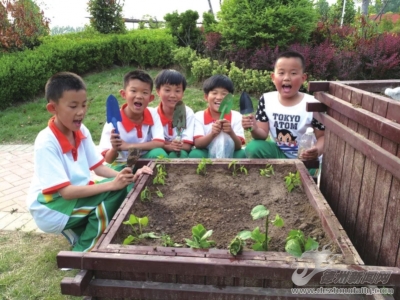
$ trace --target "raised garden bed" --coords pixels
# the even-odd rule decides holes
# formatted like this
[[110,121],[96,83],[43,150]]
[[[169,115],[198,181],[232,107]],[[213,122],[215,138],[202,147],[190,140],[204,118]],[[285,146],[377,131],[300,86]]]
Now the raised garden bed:
[[[74,278],[65,278],[61,285],[63,294],[92,296],[100,299],[108,298],[167,299],[260,299],[285,297],[296,298],[315,298],[326,299],[326,295],[292,295],[290,288],[296,287],[291,279],[296,269],[306,269],[310,271],[319,267],[311,258],[297,258],[284,252],[282,245],[274,244],[274,240],[279,241],[279,231],[284,230],[286,235],[288,230],[303,227],[307,234],[315,233],[316,238],[320,239],[322,245],[330,240],[338,255],[332,263],[331,267],[337,270],[388,270],[393,272],[388,285],[400,280],[400,270],[393,268],[381,268],[365,266],[325,200],[302,163],[297,160],[240,160],[237,165],[244,165],[249,171],[249,175],[240,174],[234,178],[227,169],[229,160],[214,161],[212,166],[207,166],[208,175],[203,177],[194,173],[200,160],[173,160],[167,168],[167,172],[172,178],[178,164],[182,172],[180,179],[173,183],[167,189],[159,188],[166,196],[157,200],[154,194],[151,203],[141,203],[140,194],[150,182],[147,175],[142,177],[133,191],[124,202],[91,253],[60,252],[57,258],[59,267],[70,267],[84,270]],[[145,207],[156,206],[159,214],[150,219],[151,231],[171,234],[173,228],[177,228],[176,242],[182,242],[182,237],[191,238],[190,228],[198,222],[203,224],[206,228],[216,230],[212,237],[216,240],[218,249],[198,250],[188,248],[164,247],[154,244],[146,246],[138,245],[121,245],[121,242],[128,233],[128,226],[123,224],[131,213],[139,214],[139,210],[145,211]],[[241,229],[251,229],[263,225],[251,220],[250,211],[254,204],[263,204],[271,211],[272,219],[277,212],[285,220],[293,220],[293,228],[270,230],[271,246],[278,251],[259,252],[248,250],[234,257],[226,249],[226,241],[232,239]],[[303,193],[296,191],[288,194],[282,176],[299,170]],[[276,171],[276,178],[261,178],[258,173],[259,168],[263,168],[270,163]],[[322,273],[317,271],[307,285],[319,285]],[[224,237],[225,232],[234,224],[235,229]],[[233,217],[226,218],[225,210],[231,210]],[[335,299],[349,299],[348,295],[344,296],[336,295]],[[249,188],[252,181],[257,183],[255,188]],[[313,211],[318,218],[306,215]],[[211,220],[211,216],[215,218],[220,217],[218,221]],[[308,223],[308,217],[315,220]],[[185,176],[184,169],[190,170]],[[286,199],[291,195],[296,199]],[[278,180],[270,184],[269,180]],[[225,179],[218,179],[222,174]],[[361,299],[358,294],[354,299]],[[151,214],[149,209],[145,214]],[[201,187],[202,182],[207,186]],[[168,199],[172,195],[174,200]],[[240,190],[234,191],[239,186]]]

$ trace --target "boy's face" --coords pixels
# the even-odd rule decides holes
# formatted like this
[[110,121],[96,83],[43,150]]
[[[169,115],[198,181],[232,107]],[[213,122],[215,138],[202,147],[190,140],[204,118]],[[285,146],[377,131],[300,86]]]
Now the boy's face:
[[65,134],[69,134],[70,132],[79,130],[87,111],[87,95],[85,90],[81,90],[77,91],[74,90],[64,91],[62,96],[57,103],[51,100],[47,105],[47,110],[55,116],[55,123],[58,128]]
[[145,109],[148,105],[154,98],[154,96],[151,92],[150,83],[143,82],[137,79],[134,79],[129,81],[129,82],[125,89],[119,91],[122,98],[126,101],[128,108],[128,117],[130,113],[136,115],[143,113]]
[[229,91],[224,88],[216,88],[212,90],[207,94],[204,94],[204,98],[208,103],[209,108],[214,112],[218,112],[218,110],[222,101],[227,94],[229,94]]
[[174,109],[177,102],[182,100],[184,93],[183,89],[182,84],[177,85],[163,84],[157,91],[158,96],[159,96],[164,108],[169,108]]
[[298,94],[299,89],[306,79],[307,75],[303,73],[303,69],[300,58],[287,58],[283,57],[277,60],[275,65],[274,72],[271,76],[274,84],[277,90],[281,97],[281,99],[290,100],[294,99]]

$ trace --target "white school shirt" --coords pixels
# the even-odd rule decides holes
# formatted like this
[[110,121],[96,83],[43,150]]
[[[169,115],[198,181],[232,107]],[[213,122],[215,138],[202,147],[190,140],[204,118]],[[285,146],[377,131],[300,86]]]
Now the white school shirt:
[[[58,190],[69,185],[82,186],[90,184],[90,171],[98,167],[104,162],[104,158],[98,152],[93,142],[89,130],[82,124],[79,130],[75,132],[75,137],[76,147],[72,146],[67,139],[54,123],[54,117],[49,120],[48,127],[39,133],[35,141],[34,148],[34,172],[27,198],[27,206],[37,225],[42,231],[50,233],[60,233],[66,225],[76,203],[78,199],[72,200],[56,199],[60,197]],[[41,203],[48,203],[53,201],[63,201],[63,203],[58,203],[56,211]]]
[[[199,111],[195,113],[195,122],[194,135],[194,139],[204,136],[208,134],[212,131],[212,125],[216,120],[212,118],[209,108],[203,111]],[[243,146],[245,143],[244,130],[242,126],[242,116],[239,112],[231,110],[231,113],[224,115],[224,119],[228,120],[231,124],[232,129],[241,141]]]
[[264,93],[260,99],[256,114],[256,120],[262,122],[269,122],[270,133],[277,145],[288,158],[297,158],[298,147],[298,143],[301,137],[306,131],[307,127],[314,127],[320,130],[324,130],[324,126],[315,119],[313,117],[313,112],[306,112],[306,106],[307,102],[318,102],[314,97],[305,93],[303,99],[297,104],[293,106],[284,106],[280,103],[277,90],[269,93]]
[[[148,107],[143,111],[144,116],[142,124],[135,124],[125,115],[124,108],[128,105],[125,103],[120,110],[122,121],[117,123],[118,128],[121,139],[128,143],[143,143],[153,141],[158,141],[165,142],[162,123],[156,109]],[[103,128],[99,146],[100,151],[104,155],[108,150],[112,148],[111,141],[110,142],[111,130],[114,128],[112,123],[106,123]],[[119,155],[116,161],[122,162],[126,162],[128,155],[128,149],[123,151],[119,151]],[[143,155],[149,151],[142,151],[140,155]]]
[[[194,114],[193,110],[189,107],[185,105],[186,113],[186,129],[183,130],[182,135],[182,141],[188,144],[193,145],[194,123],[195,123],[194,118]],[[177,136],[177,129],[173,128],[172,121],[165,116],[162,110],[162,104],[161,102],[157,109],[157,111],[160,117],[163,128],[165,141],[169,141],[170,142],[174,140]]]

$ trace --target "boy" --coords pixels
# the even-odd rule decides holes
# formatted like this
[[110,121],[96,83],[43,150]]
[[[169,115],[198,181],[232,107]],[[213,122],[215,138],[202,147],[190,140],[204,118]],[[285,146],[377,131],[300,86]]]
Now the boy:
[[148,104],[155,98],[152,93],[153,85],[153,80],[147,73],[141,70],[136,70],[127,73],[124,77],[124,89],[120,89],[120,95],[126,102],[121,108],[120,112],[121,114],[122,122],[118,124],[119,135],[115,133],[112,123],[106,123],[103,128],[99,147],[103,154],[107,163],[112,164],[112,168],[119,171],[125,167],[129,148],[138,148],[142,150],[140,158],[156,158],[159,156],[167,157],[166,152],[162,149],[164,142],[163,128],[158,114],[156,108],[148,108]]
[[[143,173],[151,174],[152,170],[145,166],[133,175],[131,170],[127,168],[118,173],[103,164],[104,159],[96,150],[89,131],[82,123],[87,110],[87,102],[86,87],[81,77],[68,71],[53,75],[48,81],[45,88],[45,93],[48,103],[46,108],[53,116],[48,123],[48,127],[41,131],[35,140],[34,153],[34,174],[27,200],[28,207],[37,225],[42,231],[50,233],[60,233],[66,230],[78,239],[73,246],[73,251],[90,251],[127,195],[127,186],[138,179],[139,175]],[[97,184],[91,184],[90,179],[90,170],[93,170],[96,175],[112,179],[106,179]]]
[[175,70],[163,70],[155,77],[156,92],[160,99],[160,103],[157,109],[159,115],[164,129],[164,136],[165,140],[164,149],[170,158],[178,158],[177,152],[180,158],[187,158],[193,144],[194,120],[194,113],[192,109],[185,105],[186,113],[186,129],[182,130],[181,140],[177,140],[177,129],[173,127],[173,116],[176,103],[182,100],[187,83],[185,78],[182,74]]
[[[306,75],[304,72],[304,58],[300,53],[293,51],[289,51],[283,53],[278,56],[275,62],[274,71],[271,75],[272,79],[277,91],[266,93],[260,98],[256,116],[251,115],[243,117],[242,124],[245,129],[252,128],[251,134],[254,140],[249,143],[246,148],[246,155],[250,158],[297,158],[298,145],[298,141],[302,135],[306,132],[307,127],[313,126],[317,142],[315,146],[303,153],[302,160],[311,160],[316,159],[323,153],[324,135],[324,126],[313,118],[313,112],[306,112],[306,103],[310,101],[316,101],[313,96],[299,92],[299,89],[306,79]],[[274,141],[266,141],[269,133],[270,133]]]
[[241,147],[245,143],[244,132],[241,122],[242,118],[240,113],[232,110],[230,113],[225,115],[223,120],[220,120],[220,113],[218,110],[222,100],[228,94],[234,92],[233,82],[225,75],[214,75],[206,80],[203,85],[204,98],[208,103],[208,107],[206,110],[195,113],[194,144],[196,148],[191,151],[188,158],[204,158],[209,157],[209,149],[212,142],[222,131],[229,135],[233,142],[235,150],[233,154],[233,158],[245,158],[245,154]]

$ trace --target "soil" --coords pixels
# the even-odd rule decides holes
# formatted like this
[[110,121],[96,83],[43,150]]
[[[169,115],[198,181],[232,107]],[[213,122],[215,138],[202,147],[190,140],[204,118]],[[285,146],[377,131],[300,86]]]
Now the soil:
[[[152,192],[159,188],[165,197],[160,198],[153,192],[151,201],[145,202],[136,199],[131,212],[139,217],[148,216],[150,224],[144,228],[144,232],[153,232],[158,235],[168,234],[174,242],[185,245],[185,238],[192,239],[192,227],[200,223],[208,230],[212,229],[213,233],[210,239],[216,242],[216,248],[227,249],[230,242],[241,230],[252,230],[258,226],[261,232],[265,232],[265,220],[252,220],[250,213],[253,207],[262,203],[270,212],[269,221],[273,220],[277,213],[284,221],[284,227],[278,228],[270,224],[268,233],[271,238],[268,251],[284,252],[285,242],[288,232],[292,229],[301,229],[308,236],[315,237],[321,246],[329,244],[331,240],[326,236],[317,213],[309,202],[307,197],[300,187],[295,188],[290,194],[287,190],[284,179],[289,173],[296,171],[294,165],[274,165],[275,174],[269,178],[263,177],[259,174],[260,165],[247,165],[248,175],[239,172],[235,177],[227,166],[207,165],[207,174],[203,176],[196,173],[197,165],[188,165],[166,164],[167,175],[166,184],[154,186],[152,176],[148,182],[148,187]],[[129,225],[123,225],[117,243],[122,243],[123,239],[133,232]],[[144,239],[135,245],[161,246],[161,239]],[[252,240],[247,240],[246,249],[251,250]]]

